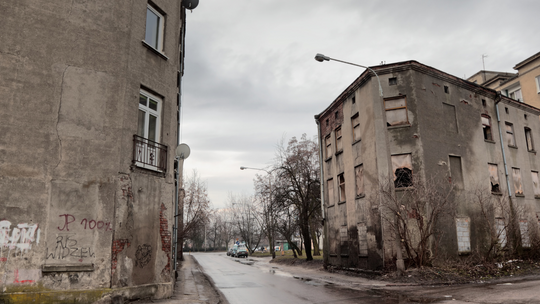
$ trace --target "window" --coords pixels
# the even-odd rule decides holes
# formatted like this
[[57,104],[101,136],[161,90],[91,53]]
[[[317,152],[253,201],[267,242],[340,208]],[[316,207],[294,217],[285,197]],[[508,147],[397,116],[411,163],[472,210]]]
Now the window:
[[505,223],[504,218],[496,218],[496,222],[495,223],[496,227],[496,231],[499,244],[500,244],[501,248],[503,248],[505,247],[507,242],[506,227]]
[[326,152],[326,157],[327,159],[331,157],[332,156],[331,139],[330,135],[329,135],[325,138]]
[[329,119],[326,119],[325,122],[326,126],[330,125],[329,124]]
[[342,139],[342,130],[340,126],[339,128],[337,128],[335,132],[336,140],[336,153],[339,152],[341,152],[343,150]]
[[487,140],[491,141],[493,140],[492,135],[490,119],[491,118],[487,115],[483,114],[481,117],[482,125],[483,129],[484,139]]
[[328,181],[327,179],[328,198],[328,206],[330,206],[334,205],[334,200],[333,202],[334,194],[333,179],[329,179]]
[[463,177],[461,159],[461,157],[455,156],[451,156],[450,154],[449,158],[450,172],[450,181],[454,186],[457,189],[463,189],[464,184]]
[[159,142],[160,136],[160,121],[161,103],[161,99],[141,89],[139,100],[138,128],[137,135],[139,136],[155,142]]
[[447,94],[449,94],[449,87],[448,86],[444,86],[444,92]]
[[444,126],[446,129],[446,133],[453,134],[458,133],[458,129],[456,115],[455,106],[449,104],[443,103],[443,116]]
[[522,180],[520,170],[519,168],[512,168],[513,183],[514,187],[514,192],[516,196],[523,196]]
[[413,173],[412,166],[412,161],[411,154],[403,154],[401,155],[392,155],[391,157],[394,175],[394,184],[395,188],[400,188],[413,186],[412,173]]
[[391,77],[393,78],[389,78],[389,86],[396,85],[397,85],[397,78],[395,77]]
[[529,248],[531,247],[531,245],[529,233],[528,221],[523,219],[521,219],[519,225],[520,223],[520,230],[522,245],[522,247]]
[[513,124],[506,122],[505,125],[506,135],[506,139],[509,146],[516,147],[516,145],[514,133]]
[[355,104],[355,98],[354,94],[351,98],[352,102],[352,104]]
[[532,137],[532,132],[530,128],[526,127],[524,128],[525,132],[525,135],[527,146],[528,151],[534,151],[534,147]]
[[497,194],[501,193],[498,175],[498,168],[496,164],[488,164],[490,177],[491,192]]
[[406,102],[406,98],[401,96],[396,98],[386,99],[384,100],[386,113],[387,122],[387,126],[391,126],[404,125],[409,123],[408,118]]
[[360,197],[364,195],[364,191],[363,172],[363,165],[358,165],[360,166],[355,167],[355,172],[356,192],[356,197]]
[[470,240],[470,227],[469,229],[470,219],[468,218],[456,218],[456,227],[458,246],[458,252],[460,253],[469,252],[471,251]]
[[361,139],[360,132],[360,122],[359,115],[357,112],[351,119],[352,130],[353,140],[353,144]]
[[535,198],[540,198],[540,184],[539,173],[536,171],[531,171],[533,186],[533,187]]
[[483,98],[482,100],[482,106],[485,107],[486,107],[486,102]]
[[538,76],[534,79],[536,80],[537,92],[538,93],[540,94],[540,76]]
[[340,174],[338,177],[339,183],[339,202],[344,202],[346,201],[345,190],[345,183],[344,174]]
[[158,51],[163,53],[163,40],[165,20],[163,15],[159,12],[153,7],[147,4],[146,25],[145,42],[152,47]]
[[511,89],[506,90],[506,96],[518,101],[523,102],[523,99],[521,90],[522,89],[518,86]]

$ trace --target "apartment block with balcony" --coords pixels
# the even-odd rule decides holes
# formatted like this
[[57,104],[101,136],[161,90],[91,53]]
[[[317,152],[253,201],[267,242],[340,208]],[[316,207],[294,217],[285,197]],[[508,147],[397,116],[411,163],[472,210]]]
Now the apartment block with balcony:
[[[398,245],[384,211],[385,207],[380,190],[381,185],[391,184],[394,195],[400,195],[415,187],[414,180],[440,179],[444,183],[453,185],[455,194],[461,197],[452,213],[439,221],[435,235],[429,239],[430,248],[437,251],[439,257],[459,259],[482,250],[486,237],[478,218],[480,212],[478,206],[464,197],[478,190],[496,198],[506,197],[521,211],[518,225],[523,225],[522,244],[525,248],[534,234],[538,236],[540,208],[538,173],[540,169],[540,157],[537,153],[540,134],[539,109],[499,94],[493,90],[448,74],[415,61],[408,61],[371,67],[378,74],[384,95],[379,97],[379,84],[374,74],[367,69],[319,114],[315,116],[320,131],[324,222],[324,254],[327,264],[376,270],[394,266],[401,250],[405,258],[407,254]],[[490,220],[509,221],[492,213]],[[419,210],[410,219],[425,215],[426,210]]]
[[0,269],[1,302],[17,303],[21,291],[27,293],[25,299],[49,299],[53,302],[94,302],[100,300],[119,301],[144,297],[162,298],[172,295],[174,283],[172,244],[175,187],[174,170],[174,149],[178,143],[178,86],[181,69],[185,10],[180,1],[164,0],[140,1],[76,1],[68,4],[64,1],[9,1],[0,2],[2,37],[0,52],[0,90],[2,97],[0,152]]

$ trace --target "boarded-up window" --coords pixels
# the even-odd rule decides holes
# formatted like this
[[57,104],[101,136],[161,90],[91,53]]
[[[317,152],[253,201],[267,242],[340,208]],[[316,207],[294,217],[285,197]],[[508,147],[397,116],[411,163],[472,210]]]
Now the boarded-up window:
[[520,220],[520,230],[521,236],[522,246],[527,248],[531,247],[529,232],[528,221],[526,220]]
[[535,197],[540,197],[540,186],[539,173],[536,171],[531,171],[532,180],[533,184],[533,188]]
[[458,132],[456,116],[455,106],[449,104],[443,103],[443,107],[444,123],[445,123],[444,128],[446,128],[447,133],[456,133]]
[[345,190],[345,183],[344,174],[342,174],[338,176],[339,184],[339,202],[344,202],[346,201]]
[[514,191],[515,195],[523,195],[522,180],[520,170],[519,168],[512,168],[512,172],[513,180]]
[[505,125],[506,132],[506,136],[507,144],[510,146],[516,146],[516,143],[514,133],[513,125],[510,123],[506,122]]
[[342,141],[342,132],[341,127],[337,129],[336,129],[335,133],[336,139],[336,151],[338,152],[343,150]]
[[356,195],[357,197],[362,196],[364,195],[364,191],[363,172],[363,165],[358,165],[360,166],[355,167],[355,175],[356,191]]
[[326,152],[326,158],[330,158],[332,156],[331,139],[330,135],[329,135],[325,138]]
[[489,168],[490,179],[491,191],[493,193],[499,193],[501,192],[500,187],[498,175],[498,168],[496,164],[488,164]]
[[328,205],[333,205],[334,203],[334,188],[333,179],[329,179],[328,181],[327,179],[328,198]]
[[456,218],[456,226],[458,245],[458,252],[462,253],[465,252],[470,252],[471,250],[470,239],[470,227],[469,229],[470,219],[468,218]]
[[532,138],[532,133],[531,129],[526,127],[525,130],[525,135],[527,146],[528,151],[534,151],[533,139]]
[[451,177],[451,181],[456,189],[462,189],[464,184],[463,181],[463,175],[462,170],[461,157],[455,156],[449,156],[450,170]]
[[399,98],[385,99],[384,103],[385,103],[386,116],[387,120],[387,126],[394,126],[399,125],[408,124],[408,118],[406,102],[406,98],[400,96]]
[[505,247],[507,242],[507,238],[506,227],[505,222],[503,218],[496,218],[496,223],[495,221],[497,235],[499,244],[500,244],[501,248],[503,248]]
[[353,135],[353,142],[360,140],[360,121],[359,114],[357,113],[351,118],[351,122]]
[[360,223],[357,225],[358,229],[358,234],[359,252],[359,256],[362,257],[367,257],[368,255],[368,251],[367,232],[367,228],[365,223]]
[[394,184],[395,188],[409,187],[413,185],[412,176],[413,171],[412,168],[412,161],[411,154],[402,154],[400,155],[392,155],[391,157],[394,175]]
[[483,130],[484,138],[485,140],[489,140],[491,141],[493,140],[492,136],[491,123],[490,117],[486,115],[482,115],[481,118]]

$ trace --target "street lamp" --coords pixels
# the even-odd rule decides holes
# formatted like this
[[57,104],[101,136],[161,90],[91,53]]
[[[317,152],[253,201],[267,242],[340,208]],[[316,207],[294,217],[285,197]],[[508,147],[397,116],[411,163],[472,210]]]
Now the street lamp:
[[329,57],[319,53],[318,52],[314,58],[318,61],[321,62],[325,61],[329,61],[331,60],[347,64],[360,67],[365,68],[369,70],[374,73],[378,81],[379,87],[379,93],[381,98],[383,97],[383,93],[381,83],[379,78],[376,72],[372,69],[366,66],[361,65],[344,61]]
[[[272,258],[274,259],[275,257],[275,249],[274,244],[275,240],[274,229],[274,223],[275,219],[273,217],[272,202],[271,198],[272,194],[272,187],[271,178],[269,178],[269,189],[270,193],[269,198],[269,206],[268,210],[269,210],[271,224],[270,227],[270,232],[272,240],[270,245],[271,247]],[[270,177],[272,172],[278,168],[269,171],[265,169],[259,168],[254,168],[242,166],[241,165],[240,170],[254,170],[263,171],[267,173]]]

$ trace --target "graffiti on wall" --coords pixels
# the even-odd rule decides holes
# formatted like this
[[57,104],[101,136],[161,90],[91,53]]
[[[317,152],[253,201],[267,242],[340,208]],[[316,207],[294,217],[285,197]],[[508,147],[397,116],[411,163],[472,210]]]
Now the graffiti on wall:
[[56,239],[56,243],[54,249],[47,248],[46,259],[50,259],[63,260],[73,258],[77,258],[81,263],[84,258],[94,258],[95,254],[91,247],[84,247],[78,246],[78,242],[74,234],[67,234],[63,235],[58,235]]
[[32,243],[39,244],[40,236],[40,230],[37,224],[32,224],[22,223],[12,228],[12,223],[6,220],[2,220],[0,223],[0,251],[6,249],[10,251],[13,250],[19,250],[24,253],[31,249]]
[[[84,230],[95,230],[112,231],[112,223],[109,221],[97,221],[94,219],[83,218],[80,223],[77,221],[75,216],[70,214],[62,214],[58,216],[63,218],[64,223],[62,227],[58,226],[57,229],[60,231],[70,231],[70,225],[76,222],[80,224]],[[71,227],[73,228],[73,224]]]
[[142,268],[147,265],[150,261],[152,256],[152,249],[151,245],[145,244],[141,245],[139,245],[137,250],[136,253],[136,263],[135,265],[141,268]]

